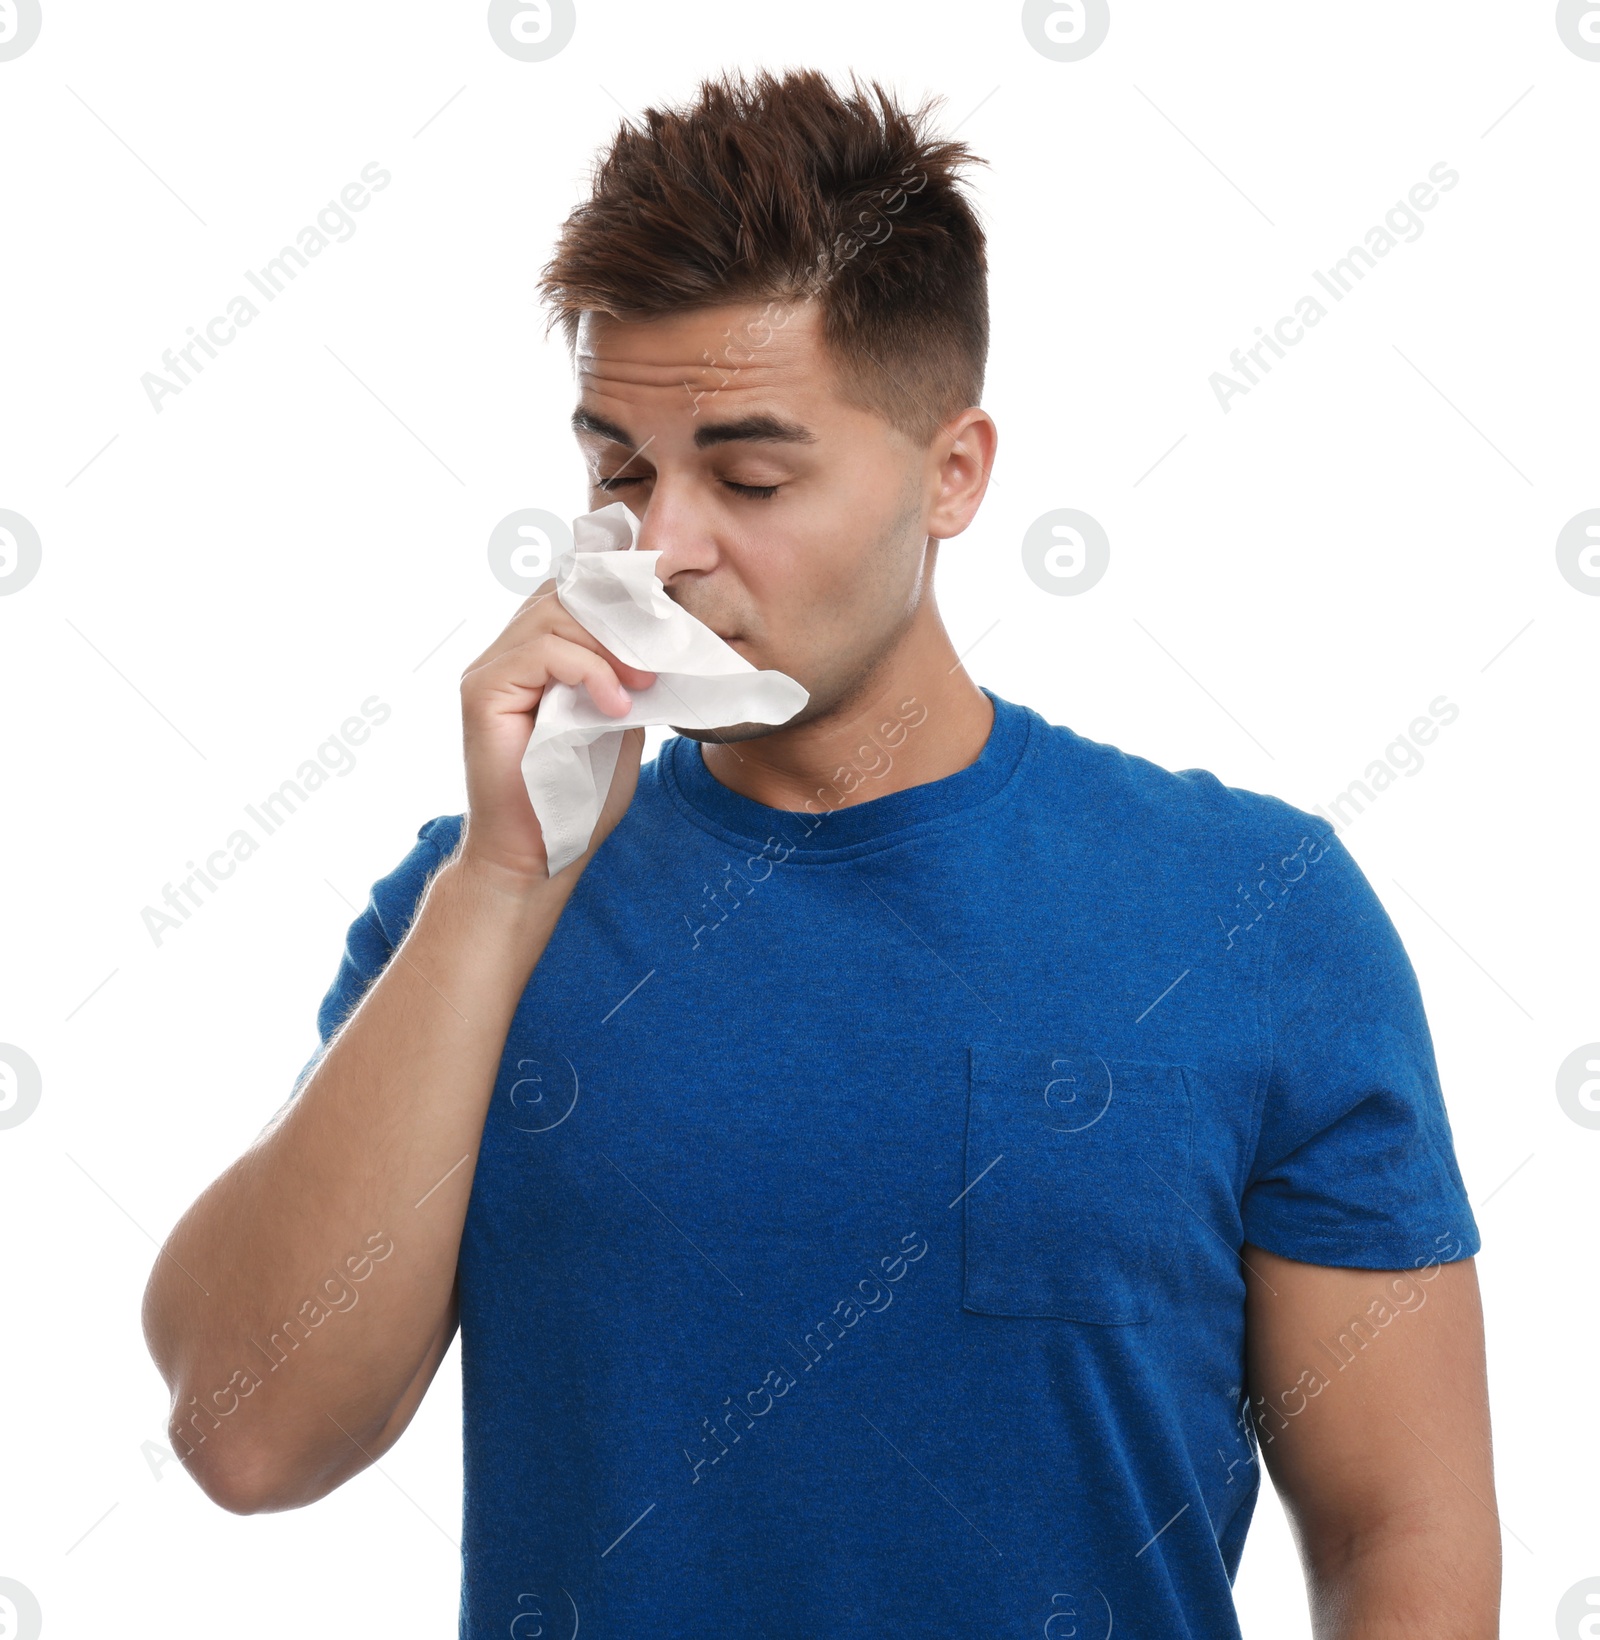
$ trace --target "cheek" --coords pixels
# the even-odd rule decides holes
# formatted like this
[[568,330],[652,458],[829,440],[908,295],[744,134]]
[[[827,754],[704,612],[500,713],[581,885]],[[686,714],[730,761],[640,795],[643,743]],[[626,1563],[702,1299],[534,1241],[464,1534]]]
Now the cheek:
[[815,529],[815,520],[808,515],[799,520],[775,518],[764,526],[760,519],[752,520],[725,556],[738,588],[738,604],[750,612],[749,622],[735,622],[740,630],[772,637],[781,633],[798,636],[828,616],[830,606],[838,600],[839,592],[832,563],[834,548],[825,531]]
[[851,663],[864,647],[871,650],[901,625],[916,594],[922,544],[913,536],[918,514],[880,481],[876,484],[810,484],[764,519],[756,507],[735,540],[727,542],[727,555],[740,588],[739,602],[749,615],[734,624],[771,651],[766,663],[792,672],[804,665],[813,677]]

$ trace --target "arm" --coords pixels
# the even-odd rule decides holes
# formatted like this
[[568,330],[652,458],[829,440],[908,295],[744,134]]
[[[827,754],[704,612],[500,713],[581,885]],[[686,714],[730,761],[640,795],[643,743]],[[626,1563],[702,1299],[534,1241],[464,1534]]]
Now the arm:
[[586,854],[552,878],[519,768],[537,703],[550,679],[585,685],[605,711],[626,710],[618,673],[637,688],[654,676],[621,666],[547,594],[533,597],[461,681],[469,812],[462,843],[426,886],[405,936],[288,1108],[182,1217],[163,1248],[144,1295],[145,1338],[174,1398],[169,1433],[188,1469],[213,1500],[238,1513],[296,1507],[314,1501],[377,1458],[404,1431],[456,1330],[455,1268],[485,1116],[512,1015],[582,871],[630,804],[645,734],[629,730],[605,808]]
[[1475,1267],[1471,1259],[1402,1271],[1337,1268],[1295,1262],[1247,1244],[1247,1364],[1252,1410],[1264,1459],[1301,1548],[1316,1640],[1495,1640],[1499,1633],[1500,1537],[1492,1468],[1483,1324]]

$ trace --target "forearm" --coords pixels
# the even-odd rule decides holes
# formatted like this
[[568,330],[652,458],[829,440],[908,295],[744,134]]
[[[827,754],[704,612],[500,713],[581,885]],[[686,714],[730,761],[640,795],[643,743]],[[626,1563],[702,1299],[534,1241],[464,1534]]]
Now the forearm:
[[211,1495],[233,1509],[282,1508],[312,1500],[363,1466],[378,1439],[448,1325],[457,1256],[485,1114],[512,1014],[576,881],[576,870],[531,888],[457,858],[437,872],[401,945],[280,1121],[204,1193],[171,1234],[146,1293],[145,1326],[152,1353],[172,1391],[174,1446]]

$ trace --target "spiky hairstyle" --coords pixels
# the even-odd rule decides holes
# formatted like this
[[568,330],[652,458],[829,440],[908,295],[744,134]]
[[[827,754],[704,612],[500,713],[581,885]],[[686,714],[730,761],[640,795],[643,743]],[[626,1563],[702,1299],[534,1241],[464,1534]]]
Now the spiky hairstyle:
[[984,163],[963,144],[928,132],[932,102],[908,113],[875,81],[840,91],[814,69],[775,75],[763,69],[750,78],[729,73],[703,82],[689,106],[645,110],[642,129],[625,123],[596,164],[590,197],[570,214],[538,283],[540,294],[572,348],[585,310],[637,321],[727,303],[814,300],[820,309],[823,339],[844,395],[924,444],[947,418],[980,401],[989,340],[985,235],[966,193],[963,166]]

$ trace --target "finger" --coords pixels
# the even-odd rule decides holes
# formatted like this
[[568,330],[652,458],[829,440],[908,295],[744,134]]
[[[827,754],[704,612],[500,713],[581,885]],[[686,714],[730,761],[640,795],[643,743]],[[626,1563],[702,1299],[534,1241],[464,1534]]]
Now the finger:
[[582,626],[562,604],[560,608],[565,618],[556,629],[578,641],[593,645],[619,675],[633,688],[644,688],[655,682],[657,674],[652,670],[639,668],[622,660],[607,646],[606,639],[611,633],[603,626],[600,632]]
[[631,666],[612,653],[595,634],[584,627],[560,602],[555,592],[555,581],[544,583],[521,607],[493,642],[469,667],[463,676],[544,633],[549,633],[590,648],[601,654],[630,688],[643,689],[656,682],[656,672]]
[[656,681],[657,676],[656,672],[633,667],[619,660],[608,651],[601,651],[625,685],[632,690],[641,690],[650,686]]
[[621,682],[629,689],[643,689],[655,683],[657,675],[654,671],[635,667],[623,661],[602,643],[598,637],[561,608],[559,614],[552,615],[547,634],[590,650],[602,658]]
[[524,712],[532,708],[552,680],[586,689],[597,706],[609,715],[621,716],[631,708],[631,698],[609,661],[593,646],[552,633],[543,633],[473,669],[463,679],[464,691],[507,712]]

